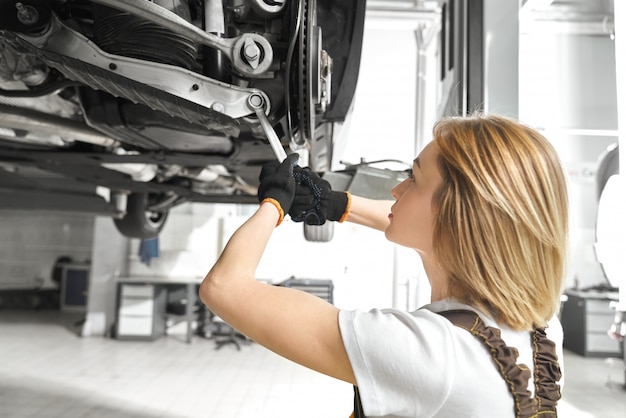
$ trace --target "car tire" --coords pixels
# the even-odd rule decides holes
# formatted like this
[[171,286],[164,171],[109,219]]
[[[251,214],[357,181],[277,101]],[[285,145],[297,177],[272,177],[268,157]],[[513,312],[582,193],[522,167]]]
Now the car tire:
[[132,193],[127,197],[126,213],[123,218],[113,220],[116,226],[122,235],[132,238],[148,239],[157,237],[164,226],[168,216],[168,211],[160,211],[156,212],[148,210],[149,201],[149,197],[148,193]]
[[328,221],[321,225],[312,225],[304,224],[304,236],[307,241],[314,242],[329,242],[332,240],[334,233],[334,222]]

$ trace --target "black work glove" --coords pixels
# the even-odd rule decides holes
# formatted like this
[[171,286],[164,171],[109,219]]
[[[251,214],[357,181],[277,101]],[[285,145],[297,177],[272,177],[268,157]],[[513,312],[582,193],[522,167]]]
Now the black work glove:
[[294,168],[299,158],[298,154],[294,153],[287,156],[287,157],[281,164],[277,161],[273,161],[263,166],[259,177],[260,183],[258,190],[258,199],[260,203],[269,202],[273,204],[278,210],[280,216],[277,225],[281,224],[285,214],[290,210],[295,194],[296,185],[293,173]]
[[297,165],[294,169],[294,174],[296,185],[295,196],[289,214],[292,220],[298,222],[304,222],[310,225],[323,225],[327,220],[343,222],[349,213],[351,198],[349,192],[341,192],[333,191],[329,183],[321,178],[309,168],[302,168]]

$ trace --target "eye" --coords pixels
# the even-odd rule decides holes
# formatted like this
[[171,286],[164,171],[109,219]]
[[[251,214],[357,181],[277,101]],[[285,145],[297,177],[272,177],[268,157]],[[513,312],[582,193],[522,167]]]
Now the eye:
[[413,168],[405,170],[405,174],[406,173],[408,179],[412,180],[414,179]]

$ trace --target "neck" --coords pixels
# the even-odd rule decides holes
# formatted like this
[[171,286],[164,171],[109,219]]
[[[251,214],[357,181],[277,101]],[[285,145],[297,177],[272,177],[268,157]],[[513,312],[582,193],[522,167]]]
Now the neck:
[[424,268],[431,286],[431,302],[435,302],[449,297],[448,292],[448,275],[436,262],[429,257],[421,253]]

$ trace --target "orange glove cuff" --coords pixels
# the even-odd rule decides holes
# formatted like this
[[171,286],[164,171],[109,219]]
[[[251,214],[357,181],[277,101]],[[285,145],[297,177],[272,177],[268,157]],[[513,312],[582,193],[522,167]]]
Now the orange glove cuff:
[[261,204],[265,203],[263,202],[268,202],[275,206],[279,213],[279,218],[276,225],[277,226],[281,224],[284,218],[284,212],[279,202],[273,198],[267,197],[261,201]]
[[345,211],[341,218],[337,221],[340,223],[344,222],[347,218],[349,214],[351,206],[351,200],[352,202],[351,194],[348,192],[346,192],[347,198],[347,202]]

